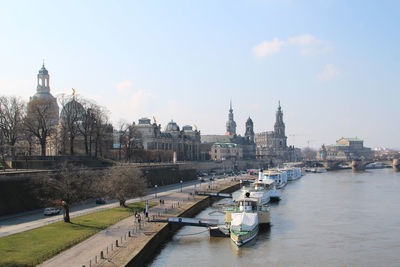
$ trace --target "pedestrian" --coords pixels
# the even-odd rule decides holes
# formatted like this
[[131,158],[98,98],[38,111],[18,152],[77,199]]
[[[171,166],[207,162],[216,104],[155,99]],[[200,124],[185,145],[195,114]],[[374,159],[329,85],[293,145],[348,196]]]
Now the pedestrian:
[[138,219],[139,229],[141,229],[141,217],[139,213],[138,215]]
[[162,203],[162,200],[160,198],[159,202],[161,206]]

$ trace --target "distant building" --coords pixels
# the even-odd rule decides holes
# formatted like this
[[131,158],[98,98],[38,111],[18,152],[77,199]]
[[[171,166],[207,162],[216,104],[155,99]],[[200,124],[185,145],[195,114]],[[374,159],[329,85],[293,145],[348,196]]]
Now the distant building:
[[[234,157],[224,157],[226,156],[221,157],[217,156],[218,160],[231,158],[240,159],[254,159],[256,152],[256,147],[254,141],[254,136],[255,136],[253,128],[254,127],[253,122],[250,117],[247,119],[245,127],[246,131],[244,136],[238,135],[236,133],[236,122],[234,121],[234,117],[232,105],[232,102],[230,102],[230,107],[228,116],[228,120],[226,124],[226,135],[201,135],[201,143],[210,145],[212,146],[203,146],[204,149],[211,149],[206,153],[209,153],[212,160],[216,160],[215,157],[215,149],[212,148],[213,144],[236,144],[239,151],[240,149],[240,153]],[[225,147],[220,147],[221,149],[225,149]]]
[[243,151],[241,147],[237,144],[233,143],[214,143],[211,147],[211,159],[217,161],[219,161],[229,159],[233,159],[237,160],[242,158],[243,156]]
[[193,130],[193,127],[189,125],[183,126],[181,130],[177,123],[172,121],[168,123],[164,131],[161,131],[161,125],[157,125],[155,122],[151,123],[150,119],[146,118],[139,119],[139,123],[134,126],[134,130],[136,131],[139,144],[138,146],[145,150],[162,151],[166,151],[171,153],[171,161],[172,159],[172,155],[175,151],[178,161],[189,160],[198,160],[201,158],[200,153],[200,131],[196,130]]
[[344,160],[365,158],[368,159],[374,157],[374,152],[369,148],[363,146],[363,140],[356,138],[342,138],[338,140],[337,139],[336,144],[328,145],[327,146],[323,145],[317,154],[317,159],[324,160]]
[[[51,116],[45,116],[49,120],[45,122],[41,122],[49,126],[57,127],[59,120],[59,107],[57,103],[57,99],[50,93],[50,76],[48,72],[43,63],[42,67],[39,71],[37,77],[37,85],[36,92],[30,99],[28,103],[28,113],[34,100],[44,100],[45,102],[50,101],[51,105],[50,109],[46,111]],[[53,155],[53,156],[58,154],[57,143],[57,134],[48,137],[46,144],[46,155]],[[33,140],[28,141],[30,149],[28,147],[29,154],[37,155],[41,155],[41,147],[38,142],[34,137]]]
[[274,126],[274,131],[268,131],[255,134],[255,142],[257,146],[256,151],[257,158],[266,160],[279,159],[283,162],[299,161],[301,152],[297,149],[292,146],[287,146],[287,138],[285,134],[285,124],[283,120],[283,112],[279,102],[278,108],[276,112],[276,120]]
[[236,122],[234,120],[234,116],[232,107],[232,103],[230,100],[230,107],[229,111],[228,120],[226,124],[226,135],[231,136],[235,136],[236,134]]

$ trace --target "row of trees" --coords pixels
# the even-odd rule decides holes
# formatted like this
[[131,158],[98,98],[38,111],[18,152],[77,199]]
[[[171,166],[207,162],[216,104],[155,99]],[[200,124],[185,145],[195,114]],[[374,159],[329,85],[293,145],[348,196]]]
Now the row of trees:
[[83,98],[75,96],[62,95],[58,98],[61,105],[60,123],[61,133],[61,150],[63,154],[75,155],[75,140],[79,137],[84,149],[85,155],[94,156],[103,155],[103,144],[106,138],[112,139],[113,126],[109,122],[108,111],[103,107]]
[[[106,109],[88,100],[71,96],[61,95],[59,98],[62,112],[59,121],[58,106],[54,99],[48,98],[39,98],[31,99],[28,104],[18,97],[0,96],[0,151],[1,155],[8,154],[14,158],[17,152],[27,155],[32,155],[33,148],[36,144],[40,145],[41,155],[46,156],[46,147],[51,139],[58,151],[64,154],[75,154],[74,145],[77,137],[81,137],[84,149],[86,155],[97,156],[102,154],[102,146],[106,135],[112,133],[113,130],[108,121],[108,113]],[[20,148],[18,152],[16,148]]]
[[95,197],[104,197],[110,199],[117,199],[121,205],[125,207],[125,203],[128,198],[142,196],[146,193],[147,185],[146,180],[139,169],[128,165],[115,166],[106,170],[98,171],[83,169],[78,169],[70,165],[64,165],[57,175],[47,175],[38,180],[37,190],[36,188],[37,195],[43,203],[63,207],[64,211],[64,222],[70,222],[70,208],[72,204]]

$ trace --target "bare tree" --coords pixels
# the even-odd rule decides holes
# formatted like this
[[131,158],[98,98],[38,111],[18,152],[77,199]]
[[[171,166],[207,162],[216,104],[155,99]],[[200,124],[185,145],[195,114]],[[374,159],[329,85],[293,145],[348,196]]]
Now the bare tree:
[[96,193],[96,183],[98,175],[93,171],[78,169],[74,166],[64,164],[61,169],[58,175],[49,175],[45,176],[39,181],[41,186],[37,193],[44,202],[63,207],[64,211],[64,222],[70,222],[70,206],[75,203],[93,197]]
[[15,145],[19,138],[20,139],[23,134],[23,121],[25,114],[25,104],[20,98],[12,96],[11,97],[1,96],[0,99],[0,129],[2,142],[10,147],[11,151],[11,155],[14,159],[15,155]]
[[41,155],[44,156],[46,155],[46,146],[48,137],[56,133],[56,129],[58,121],[58,108],[52,99],[32,99],[28,104],[27,114],[24,121],[25,130],[30,133],[38,139],[41,146]]
[[62,108],[60,116],[61,128],[61,134],[64,138],[63,139],[64,144],[63,146],[65,149],[65,141],[68,140],[69,142],[69,151],[71,155],[74,155],[74,141],[76,137],[80,134],[80,129],[83,119],[85,115],[85,110],[76,95],[71,96],[67,95],[63,95],[59,97],[61,106]]
[[128,133],[128,129],[129,127],[127,122],[123,120],[120,120],[118,123],[118,133],[117,131],[118,137],[119,146],[118,149],[118,160],[121,161],[122,157],[122,151],[127,139],[126,137]]
[[113,132],[111,124],[108,123],[108,112],[104,107],[96,106],[92,109],[94,137],[95,152],[94,153],[95,158],[96,157],[100,154],[101,157],[103,153],[102,146],[106,136],[109,132]]
[[307,147],[305,148],[303,148],[301,152],[304,159],[310,160],[314,160],[316,159],[317,151],[317,150]]
[[84,142],[85,151],[86,155],[90,155],[91,157],[92,145],[92,140],[94,140],[95,128],[95,115],[96,111],[98,108],[96,104],[94,104],[87,100],[82,99],[82,101],[81,101],[85,111],[82,118],[82,123],[80,124],[79,131],[82,136],[83,136]]
[[125,206],[125,203],[128,197],[129,198],[137,197],[145,195],[147,184],[146,180],[143,176],[141,171],[137,168],[127,165],[123,165],[119,166],[115,166],[108,169],[105,173],[101,184],[102,190],[107,197],[111,198],[115,198],[119,200],[120,206]]

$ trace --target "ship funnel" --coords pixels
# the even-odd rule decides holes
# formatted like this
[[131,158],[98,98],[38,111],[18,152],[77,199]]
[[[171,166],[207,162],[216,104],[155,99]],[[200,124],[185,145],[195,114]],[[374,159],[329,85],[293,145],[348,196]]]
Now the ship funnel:
[[263,169],[260,169],[259,174],[259,181],[262,181],[263,177]]

